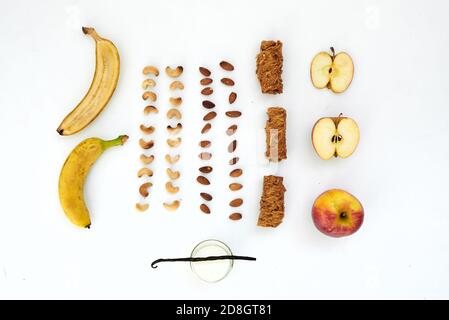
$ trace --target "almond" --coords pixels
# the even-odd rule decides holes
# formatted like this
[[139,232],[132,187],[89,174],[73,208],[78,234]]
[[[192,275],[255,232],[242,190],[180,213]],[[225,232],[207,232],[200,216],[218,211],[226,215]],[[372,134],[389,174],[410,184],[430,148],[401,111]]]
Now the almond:
[[229,185],[229,189],[232,191],[236,191],[242,189],[243,186],[241,184],[237,183],[232,183]]
[[212,156],[212,154],[208,152],[203,152],[199,154],[199,158],[203,160],[210,160]]
[[234,70],[234,66],[230,63],[226,61],[222,61],[221,60],[220,65],[224,70],[228,71],[232,71]]
[[243,203],[243,199],[239,198],[237,198],[235,199],[231,201],[230,201],[229,205],[232,207],[238,207],[242,205]]
[[202,192],[201,194],[200,192],[200,195],[203,199],[207,201],[211,201],[213,198],[210,194]]
[[237,98],[237,94],[235,92],[231,92],[228,99],[229,103],[229,104],[233,104],[236,100]]
[[200,172],[208,174],[206,173],[209,173],[213,171],[213,168],[210,166],[202,166],[204,167],[200,167],[199,170]]
[[201,146],[199,147],[206,148],[207,148],[211,146],[211,142],[207,140],[202,140],[204,141],[200,141],[199,145]]
[[197,179],[198,182],[203,185],[210,185],[210,182],[206,177],[202,176],[198,176]]
[[204,78],[200,80],[200,84],[204,86],[207,85],[211,84],[213,81],[213,79],[209,78]]
[[201,90],[201,94],[205,95],[207,96],[212,94],[213,93],[213,89],[211,87],[207,87]]
[[237,147],[237,140],[233,140],[229,145],[228,148],[228,152],[231,153],[235,151]]
[[210,214],[210,210],[208,206],[204,204],[202,204],[200,205],[200,209],[203,213],[207,214]]
[[234,165],[239,161],[239,157],[235,157],[233,158],[229,161],[229,163],[230,165]]
[[212,111],[208,113],[203,117],[204,122],[205,121],[208,121],[214,119],[216,117],[217,113],[213,111]]
[[234,84],[235,84],[233,80],[229,78],[222,78],[221,81],[224,85],[230,86],[234,86]]
[[211,109],[215,107],[215,104],[212,102],[208,100],[204,100],[202,103],[203,107],[207,109]]
[[234,221],[239,220],[243,217],[242,216],[240,213],[232,213],[229,217],[229,219]]
[[211,128],[212,127],[210,123],[206,123],[208,124],[205,124],[201,131],[202,134],[206,134]]
[[226,115],[231,118],[235,118],[240,117],[242,113],[239,111],[228,111],[227,110]]
[[207,77],[211,75],[210,69],[209,71],[207,68],[203,67],[199,67],[199,70],[202,75]]
[[242,169],[235,169],[231,171],[230,174],[231,177],[237,177],[241,176],[243,172]]
[[232,125],[228,128],[226,132],[228,136],[229,135],[230,136],[234,134],[237,130],[237,125],[233,124],[235,125]]

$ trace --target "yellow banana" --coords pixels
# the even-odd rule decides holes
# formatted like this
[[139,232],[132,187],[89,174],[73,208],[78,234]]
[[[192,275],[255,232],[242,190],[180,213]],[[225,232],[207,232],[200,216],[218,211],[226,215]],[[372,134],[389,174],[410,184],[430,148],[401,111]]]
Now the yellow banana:
[[99,36],[93,28],[82,27],[84,33],[89,35],[95,40],[96,46],[96,67],[94,77],[87,93],[81,101],[64,119],[56,131],[61,135],[70,135],[78,132],[91,123],[100,113],[106,106],[115,90],[118,81],[120,70],[120,58],[116,47],[112,42]]
[[77,145],[72,151],[66,160],[62,168],[59,179],[59,196],[62,207],[69,220],[74,224],[80,227],[89,228],[91,223],[89,213],[84,200],[84,181],[91,167],[102,154],[107,149],[114,146],[123,145],[129,137],[125,135],[121,135],[115,139],[107,141],[97,138],[88,138]]

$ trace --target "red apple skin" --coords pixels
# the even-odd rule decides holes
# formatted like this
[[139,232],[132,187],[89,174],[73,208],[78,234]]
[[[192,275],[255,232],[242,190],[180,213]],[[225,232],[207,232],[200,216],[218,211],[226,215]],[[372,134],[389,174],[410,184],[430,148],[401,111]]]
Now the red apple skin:
[[[327,235],[333,237],[341,237],[348,236],[358,231],[363,223],[364,217],[364,211],[362,206],[358,199],[346,191],[338,189],[332,189],[323,193],[316,199],[312,209],[312,218],[314,223],[318,230]],[[341,212],[345,212],[346,218],[340,218]]]

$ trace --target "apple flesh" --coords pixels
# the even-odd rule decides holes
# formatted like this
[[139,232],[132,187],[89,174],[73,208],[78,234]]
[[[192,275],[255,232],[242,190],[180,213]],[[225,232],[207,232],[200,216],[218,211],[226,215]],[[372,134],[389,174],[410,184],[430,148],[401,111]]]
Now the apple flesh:
[[340,117],[329,117],[319,119],[315,124],[312,130],[312,144],[319,157],[324,160],[329,160],[332,156],[346,158],[353,154],[359,142],[360,134],[357,123],[352,118],[342,117],[340,113]]
[[362,206],[358,199],[346,191],[338,189],[331,189],[321,194],[315,201],[312,208],[312,215],[313,221],[318,230],[327,235],[333,237],[341,237],[348,236],[356,232],[362,225],[364,218],[364,211]]
[[310,69],[311,79],[314,86],[319,89],[327,87],[335,93],[342,93],[348,88],[352,81],[354,72],[354,66],[351,58],[347,53],[343,52],[336,54],[333,47],[331,47],[332,54],[325,52],[320,52],[313,58]]

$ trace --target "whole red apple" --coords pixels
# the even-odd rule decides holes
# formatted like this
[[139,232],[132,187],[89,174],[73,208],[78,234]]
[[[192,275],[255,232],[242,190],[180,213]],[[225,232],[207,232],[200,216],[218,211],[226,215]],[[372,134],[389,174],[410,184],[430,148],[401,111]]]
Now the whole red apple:
[[341,237],[348,236],[356,232],[362,225],[364,218],[364,211],[362,206],[358,199],[351,194],[343,190],[337,189],[331,189],[321,194],[315,201],[312,208],[312,216],[315,226],[323,233],[332,237]]

